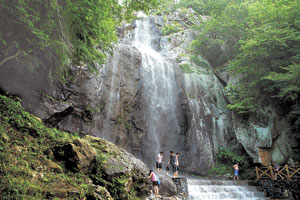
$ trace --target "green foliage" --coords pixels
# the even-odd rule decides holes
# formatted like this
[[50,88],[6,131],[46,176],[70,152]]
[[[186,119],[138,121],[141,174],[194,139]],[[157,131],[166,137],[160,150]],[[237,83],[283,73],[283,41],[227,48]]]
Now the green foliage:
[[295,127],[300,127],[300,105],[299,101],[300,87],[300,64],[292,64],[286,67],[282,67],[283,72],[281,73],[274,72],[270,72],[269,75],[264,77],[264,79],[271,81],[274,85],[274,87],[278,89],[278,92],[276,96],[278,98],[283,102],[293,102],[289,116],[293,122]]
[[253,179],[255,176],[254,168],[251,166],[250,162],[250,158],[249,158],[245,156],[234,152],[230,150],[223,147],[219,147],[217,155],[217,165],[213,168],[212,168],[207,172],[211,175],[219,175],[232,174],[233,170],[233,166],[235,163],[239,163],[240,175],[241,179]]
[[180,67],[183,73],[193,73],[194,72],[192,68],[190,67],[193,67],[189,64],[181,64]]
[[68,75],[68,70],[71,64],[82,65],[86,64],[90,71],[97,71],[95,63],[104,64],[106,55],[112,52],[112,44],[117,41],[116,26],[120,24],[122,20],[131,20],[133,11],[141,10],[147,13],[151,9],[160,5],[160,0],[150,0],[146,1],[140,0],[128,0],[120,4],[115,0],[83,0],[79,1],[71,0],[50,0],[46,2],[42,0],[15,1],[7,0],[0,0],[0,26],[2,27],[0,33],[0,65],[7,67],[11,65],[19,66],[20,71],[26,69],[33,73],[38,71],[38,67],[49,71],[49,81],[51,81],[59,75],[61,80],[64,81]]
[[102,166],[105,161],[105,157],[102,157],[104,156],[98,153],[96,157],[95,163],[91,176],[91,178],[94,183],[95,184],[100,185],[104,185],[106,182],[103,177],[103,171]]
[[[182,7],[191,8],[197,12],[202,15],[217,16],[219,16],[225,9],[226,11],[226,7],[230,1],[231,2],[233,1],[229,0],[181,0],[179,4],[175,7]],[[237,1],[235,2],[241,2],[241,0]]]
[[[56,129],[51,129],[44,126],[41,120],[33,115],[26,112],[17,97],[12,98],[0,95],[0,191],[2,199],[45,199],[51,197],[55,198],[59,194],[68,194],[68,191],[77,191],[72,198],[77,199],[82,199],[87,197],[94,193],[96,188],[90,183],[91,179],[95,185],[105,186],[114,199],[126,200],[124,199],[139,199],[135,190],[134,185],[130,187],[130,191],[127,191],[127,183],[131,180],[129,174],[110,177],[104,173],[103,166],[111,156],[118,156],[119,154],[115,148],[103,143],[101,139],[91,141],[91,145],[96,148],[97,154],[91,174],[75,173],[66,169],[64,161],[58,157],[65,158],[64,150],[59,148],[64,144],[79,138],[78,134],[67,133]],[[125,170],[120,166],[111,166],[121,168],[117,170]]]
[[120,22],[121,18],[120,14],[121,12],[121,6],[115,1],[104,1],[94,0],[90,1],[84,0],[82,1],[67,1],[66,14],[67,18],[68,30],[70,38],[74,47],[73,52],[73,61],[78,65],[88,63],[90,70],[97,70],[93,62],[98,62],[103,63],[106,55],[102,52],[111,52],[111,43],[116,41],[117,37],[115,31],[115,26]]
[[215,68],[221,67],[234,57],[238,52],[237,44],[239,40],[243,37],[244,33],[245,22],[243,19],[247,15],[247,11],[245,8],[245,4],[232,1],[222,1],[224,5],[219,8],[217,13],[214,8],[210,8],[209,12],[212,17],[205,21],[200,25],[195,27],[196,29],[201,31],[196,40],[192,44],[192,50],[195,55],[201,54],[204,58],[208,60],[211,66]]
[[135,1],[131,0],[125,1],[120,5],[118,1],[112,0],[80,0],[82,1],[67,0],[65,13],[70,40],[73,45],[72,54],[73,62],[78,65],[88,64],[89,71],[97,71],[96,63],[104,63],[107,54],[112,52],[112,44],[117,41],[116,26],[120,24],[124,20],[131,20],[133,11],[143,11],[146,13],[152,8],[159,6],[159,1],[157,0],[144,1],[140,0]]
[[[69,134],[58,130],[45,127],[40,119],[26,112],[20,103],[19,98],[11,98],[0,95],[0,153],[0,191],[2,199],[46,199],[47,193],[54,193],[59,190],[66,193],[71,188],[82,190],[77,186],[87,182],[87,178],[79,174],[73,174],[66,172],[60,164],[50,160],[51,155],[47,153],[55,145],[60,142],[78,137],[76,134]],[[55,166],[59,171],[53,171],[49,166]]]
[[[130,199],[131,196],[135,196],[134,191],[128,192],[126,186],[127,182],[129,181],[129,177],[126,175],[122,175],[114,177],[113,177],[109,180],[106,179],[108,178],[104,176],[104,174],[102,166],[106,161],[107,158],[100,152],[99,151],[96,157],[94,168],[92,172],[91,176],[90,176],[94,184],[99,185],[106,187],[113,198],[117,200]],[[114,167],[116,166],[112,166],[110,167]]]
[[170,24],[168,25],[164,25],[162,29],[162,35],[164,36],[171,35],[171,34],[179,32],[181,30],[180,28],[180,24]]
[[225,165],[227,164],[217,164],[216,166],[210,169],[209,168],[208,174],[211,175],[220,175],[231,174],[232,172],[232,170],[231,166]]
[[126,186],[128,182],[128,177],[124,175],[122,176],[120,176],[112,178],[111,184],[109,184],[108,189],[114,199],[119,200],[123,200],[129,199],[130,195],[126,188]]
[[290,110],[288,114],[291,119],[292,123],[299,127],[299,123],[298,119],[300,114],[298,102],[300,97],[298,80],[300,51],[299,49],[300,41],[300,31],[299,27],[300,23],[299,19],[300,13],[299,1],[295,0],[291,1],[256,1],[248,5],[248,16],[246,19],[248,28],[246,32],[246,38],[239,41],[240,47],[240,51],[235,60],[231,62],[230,67],[231,71],[236,74],[242,76],[236,88],[232,88],[231,103],[230,107],[240,112],[253,112],[256,110],[253,105],[261,106],[266,100],[279,103]]
[[211,67],[208,61],[204,59],[203,58],[202,56],[193,54],[190,56],[191,61],[197,65],[197,66],[209,69]]
[[[45,2],[41,0],[34,0],[26,1],[22,0],[18,1],[0,0],[0,17],[1,19],[0,24],[1,28],[0,35],[0,62],[0,67],[7,67],[12,65],[19,66],[17,69],[21,71],[26,69],[32,73],[36,72],[38,68],[48,69],[53,71],[53,72],[64,71],[64,67],[67,61],[66,48],[62,40],[58,23],[57,5],[56,0],[52,0]],[[59,66],[60,68],[56,71]]]
[[247,162],[246,157],[241,155],[238,155],[237,153],[230,151],[230,150],[223,147],[219,147],[217,155],[219,161],[223,163],[230,164],[228,165],[233,165],[234,163],[238,163],[242,165],[246,164]]
[[195,59],[200,55],[209,62],[212,68],[217,69],[229,66],[230,72],[240,79],[232,85],[228,85],[226,89],[230,103],[228,107],[236,112],[240,114],[248,114],[258,112],[261,106],[272,104],[277,104],[284,108],[294,128],[299,129],[300,125],[299,117],[300,115],[299,97],[300,99],[299,84],[299,64],[300,52],[299,48],[300,42],[300,2],[297,0],[285,1],[287,0],[259,0],[247,1],[241,0],[237,1],[229,0],[182,0],[176,7],[193,8],[197,13],[210,16],[198,26],[194,26],[200,33],[192,43],[191,49]]

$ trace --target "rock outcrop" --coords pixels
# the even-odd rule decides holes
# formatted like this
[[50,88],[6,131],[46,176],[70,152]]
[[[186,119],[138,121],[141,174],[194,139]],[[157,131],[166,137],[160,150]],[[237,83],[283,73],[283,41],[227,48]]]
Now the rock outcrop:
[[256,163],[261,163],[267,166],[272,162],[270,161],[275,161],[278,163],[286,163],[293,154],[292,148],[296,147],[297,143],[291,136],[291,132],[290,128],[289,123],[286,118],[282,117],[276,113],[276,106],[273,107],[270,106],[266,107],[255,115],[254,114],[250,115],[247,119],[234,115],[234,129],[236,137],[239,142],[244,148],[246,151]]
[[[5,96],[0,95],[0,116],[1,171],[0,188],[1,196],[5,199],[32,199],[36,198],[40,199],[53,198],[82,199],[80,198],[125,200],[132,199],[144,199],[148,196],[151,197],[152,184],[149,178],[149,168],[141,161],[123,149],[103,139],[91,136],[79,136],[78,134],[68,133],[53,128],[49,128],[44,125],[41,120],[29,113],[25,112],[19,102]],[[182,193],[168,175],[160,176],[161,184],[160,194],[165,200],[181,194]],[[37,133],[33,136],[31,133],[33,129]]]

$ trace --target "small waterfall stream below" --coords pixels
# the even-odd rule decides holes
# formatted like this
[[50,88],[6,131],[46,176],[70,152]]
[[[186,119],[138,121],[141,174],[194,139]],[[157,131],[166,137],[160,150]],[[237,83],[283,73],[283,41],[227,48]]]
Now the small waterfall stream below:
[[255,186],[249,186],[248,181],[240,181],[238,182],[234,181],[214,180],[192,179],[188,179],[189,200],[212,200],[216,199],[231,200],[239,199],[240,200],[265,200],[264,192],[258,192]]

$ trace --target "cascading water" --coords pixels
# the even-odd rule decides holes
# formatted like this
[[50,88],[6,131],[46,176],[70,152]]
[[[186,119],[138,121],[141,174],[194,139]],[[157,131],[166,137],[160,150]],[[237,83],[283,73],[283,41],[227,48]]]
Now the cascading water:
[[258,192],[255,186],[249,186],[247,182],[226,181],[218,180],[202,180],[188,179],[189,200],[207,200],[222,199],[233,200],[237,199],[242,200],[265,200],[264,192]]
[[178,87],[175,78],[174,66],[170,60],[163,56],[161,52],[156,51],[153,46],[154,40],[152,31],[156,28],[151,21],[151,17],[146,20],[137,20],[133,44],[142,54],[142,66],[140,71],[143,87],[143,97],[146,103],[146,111],[144,114],[147,128],[147,132],[143,140],[144,144],[143,143],[144,148],[142,154],[144,160],[152,165],[157,153],[160,151],[180,151],[183,147],[183,143],[184,139],[180,137],[180,129],[176,115],[176,110],[178,106],[178,97],[180,89]]

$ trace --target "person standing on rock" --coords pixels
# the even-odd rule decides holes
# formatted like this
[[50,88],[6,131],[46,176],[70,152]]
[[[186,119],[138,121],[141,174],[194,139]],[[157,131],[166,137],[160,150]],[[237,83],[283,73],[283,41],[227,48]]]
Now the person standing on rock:
[[237,163],[233,165],[234,171],[234,180],[237,180],[238,181],[239,172],[239,168],[238,163]]
[[158,174],[161,170],[162,173],[162,165],[164,153],[162,152],[160,152],[157,156],[156,166]]
[[180,154],[178,151],[175,156],[175,167],[176,165],[175,177],[179,176],[178,175],[179,167],[179,162],[178,158],[180,155]]
[[174,178],[176,174],[176,157],[173,151],[170,151],[170,158],[168,164],[169,165],[171,165],[173,173]]
[[273,163],[274,171],[274,178],[276,181],[278,176],[279,176],[283,179],[284,179],[280,174],[279,175],[280,165],[274,161]]
[[150,170],[150,173],[148,178],[151,178],[153,184],[153,188],[155,195],[155,196],[157,199],[159,194],[158,185],[158,179],[154,172],[152,171],[154,170]]

